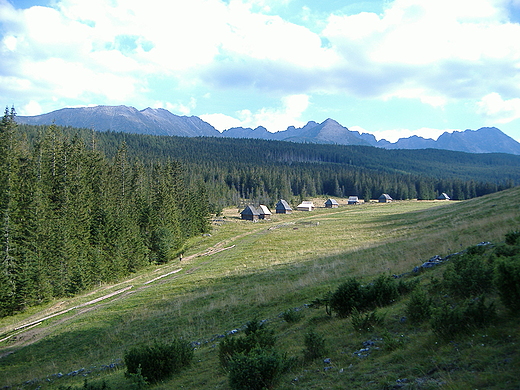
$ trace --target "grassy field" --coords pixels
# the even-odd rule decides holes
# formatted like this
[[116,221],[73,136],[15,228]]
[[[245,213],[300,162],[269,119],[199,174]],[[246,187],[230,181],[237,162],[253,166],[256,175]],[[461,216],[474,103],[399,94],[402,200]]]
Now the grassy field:
[[[395,381],[416,377],[413,388],[466,389],[478,370],[483,371],[481,388],[506,389],[515,380],[514,369],[520,372],[518,353],[512,355],[513,362],[506,367],[500,366],[494,356],[507,354],[520,339],[519,327],[513,319],[505,320],[501,325],[464,341],[464,348],[438,342],[431,333],[423,332],[399,323],[404,307],[402,301],[385,310],[385,331],[370,335],[353,332],[349,320],[326,315],[325,310],[309,308],[305,305],[333,290],[348,277],[354,276],[367,283],[381,274],[403,274],[435,255],[447,255],[483,241],[500,242],[506,233],[520,227],[520,187],[488,196],[461,202],[423,201],[404,201],[387,204],[371,203],[347,206],[341,200],[339,209],[318,208],[312,212],[295,212],[290,215],[273,215],[272,220],[255,223],[240,220],[237,208],[225,210],[224,215],[214,220],[212,235],[193,240],[182,260],[144,270],[116,284],[103,286],[78,297],[52,302],[0,320],[0,388],[47,389],[82,385],[85,377],[94,382],[104,379],[112,389],[129,389],[121,359],[127,349],[143,343],[160,342],[177,337],[199,343],[192,366],[167,382],[152,387],[158,389],[228,389],[227,376],[219,367],[216,347],[220,336],[240,327],[253,318],[266,319],[276,333],[280,347],[290,356],[301,356],[304,334],[312,329],[325,334],[331,360],[330,369],[324,371],[323,362],[300,363],[282,379],[278,388],[323,389],[365,388],[382,389],[388,383],[411,383]],[[380,351],[365,359],[354,356],[353,352],[363,347],[362,341],[384,338],[400,343],[406,340],[406,347],[384,352]],[[283,321],[278,314],[290,308],[302,308],[303,318],[293,325]],[[444,369],[465,360],[473,362],[462,369]],[[325,199],[315,199],[315,204],[322,205]],[[429,279],[442,271],[432,270]]]

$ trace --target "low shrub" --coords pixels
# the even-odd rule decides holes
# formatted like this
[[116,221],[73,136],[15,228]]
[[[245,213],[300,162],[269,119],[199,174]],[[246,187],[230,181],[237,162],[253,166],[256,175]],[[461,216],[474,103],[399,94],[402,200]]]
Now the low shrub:
[[494,304],[486,305],[483,297],[476,299],[466,300],[460,304],[452,306],[446,302],[439,307],[434,309],[432,314],[431,323],[432,329],[435,333],[444,338],[450,338],[456,335],[470,331],[472,329],[487,326],[496,316],[496,310]]
[[397,285],[394,278],[386,275],[380,275],[374,282],[369,285],[365,287],[366,291],[365,296],[366,307],[382,307],[390,304],[394,302],[399,296]]
[[495,263],[495,274],[494,283],[498,291],[498,293],[502,302],[511,312],[516,313],[520,310],[520,255],[515,255],[517,256],[498,258]]
[[273,348],[265,349],[258,347],[252,350],[247,354],[241,353],[233,356],[229,363],[229,385],[232,390],[257,390],[270,389],[274,388],[283,373],[287,371],[291,365],[291,361],[274,349]]
[[423,289],[418,289],[413,292],[406,306],[405,312],[407,318],[412,324],[416,325],[421,323],[427,320],[431,317],[431,312],[432,300]]
[[293,309],[289,309],[282,313],[282,316],[283,320],[289,323],[295,323],[299,321],[303,318],[303,313],[300,311]]
[[305,348],[303,352],[304,356],[304,360],[309,361],[316,359],[325,355],[326,351],[325,340],[324,336],[312,330],[306,334],[304,340]]
[[229,367],[229,363],[235,355],[242,354],[246,355],[256,348],[268,349],[269,348],[274,347],[276,339],[273,331],[266,328],[265,323],[254,320],[247,323],[245,331],[245,335],[241,336],[237,335],[228,335],[219,343],[219,360],[222,368],[227,370]]
[[[493,264],[486,260],[481,250],[468,251],[468,253],[453,257],[444,273],[444,280],[443,285],[446,287],[449,294],[455,296],[465,298],[475,297],[489,292],[493,289]],[[475,247],[479,249],[484,247]]]
[[388,305],[394,302],[400,296],[398,286],[394,278],[384,275],[380,275],[375,281],[368,285],[364,286],[359,283],[356,279],[352,278],[348,279],[345,283],[341,284],[337,289],[330,297],[330,308],[341,317],[346,317],[351,314],[353,310],[364,311]]
[[133,348],[125,353],[124,359],[127,369],[127,376],[131,376],[131,374],[138,374],[145,378],[150,382],[154,383],[167,378],[173,374],[178,372],[183,368],[191,364],[193,357],[193,349],[189,344],[179,340],[175,340],[169,344],[162,344],[156,343],[151,346],[142,346]]
[[384,318],[383,316],[378,315],[375,311],[367,313],[361,313],[355,308],[352,313],[351,319],[351,323],[355,331],[362,332],[372,332],[376,326],[379,326],[383,324]]
[[338,287],[336,291],[330,296],[330,307],[339,317],[346,317],[351,314],[352,310],[355,308],[358,310],[366,306],[366,295],[364,287],[354,278],[350,278]]

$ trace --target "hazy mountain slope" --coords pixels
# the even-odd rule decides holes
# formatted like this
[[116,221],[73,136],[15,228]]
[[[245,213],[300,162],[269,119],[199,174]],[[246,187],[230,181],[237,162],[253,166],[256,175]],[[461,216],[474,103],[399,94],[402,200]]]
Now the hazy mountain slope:
[[17,116],[17,122],[26,124],[47,125],[54,123],[58,125],[82,128],[92,128],[99,131],[109,131],[158,135],[197,136],[216,136],[220,134],[214,127],[197,117],[177,116],[164,109],[156,109],[148,108],[140,111],[132,107],[122,106],[97,106],[95,107],[67,108],[36,116],[29,117]]
[[298,128],[291,126],[285,130],[273,133],[261,126],[254,129],[238,127],[226,130],[221,133],[208,123],[195,116],[188,117],[175,115],[164,109],[147,108],[140,111],[132,107],[122,106],[97,106],[95,107],[67,108],[36,116],[20,116],[16,118],[19,123],[39,125],[49,125],[54,122],[58,125],[107,131],[144,134],[195,137],[202,136],[275,140],[305,143],[351,145],[367,145],[390,149],[424,149],[431,148],[476,153],[506,153],[520,155],[520,143],[493,127],[442,134],[436,141],[416,136],[399,139],[395,144],[383,139],[377,141],[373,134],[352,131],[330,118],[320,123],[309,121],[305,126]]

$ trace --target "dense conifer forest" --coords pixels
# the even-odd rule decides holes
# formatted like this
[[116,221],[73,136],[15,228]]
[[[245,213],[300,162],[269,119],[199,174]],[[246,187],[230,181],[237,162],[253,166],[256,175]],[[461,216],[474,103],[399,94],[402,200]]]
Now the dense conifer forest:
[[[520,156],[505,154],[474,154],[433,149],[419,150],[386,150],[377,147],[309,144],[252,139],[240,139],[209,137],[190,138],[107,132],[96,132],[86,129],[61,128],[62,132],[75,135],[93,148],[112,158],[116,156],[121,144],[126,143],[128,159],[139,161],[166,161],[172,158],[182,163],[185,168],[187,180],[191,185],[205,183],[214,212],[226,205],[241,205],[240,201],[273,205],[281,198],[297,201],[302,198],[324,195],[341,197],[355,195],[365,200],[377,198],[383,193],[388,193],[393,199],[433,199],[444,191],[453,199],[461,200],[488,194],[520,184]],[[46,127],[19,125],[20,131],[30,139],[35,139]]]
[[4,316],[55,297],[69,296],[98,284],[116,280],[151,263],[164,263],[180,254],[187,239],[209,230],[209,204],[203,186],[188,185],[181,164],[173,159],[148,159],[144,161],[129,158],[127,146],[124,141],[119,142],[109,157],[80,138],[55,126],[40,128],[29,137],[16,126],[14,109],[6,111],[0,125],[0,210],[1,215],[0,316]]

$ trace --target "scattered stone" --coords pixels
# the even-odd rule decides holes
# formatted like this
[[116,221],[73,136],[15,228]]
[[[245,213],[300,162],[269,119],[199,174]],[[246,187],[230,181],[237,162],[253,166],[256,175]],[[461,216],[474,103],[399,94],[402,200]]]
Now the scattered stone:
[[324,363],[329,364],[331,363],[331,358],[327,358],[323,360]]

